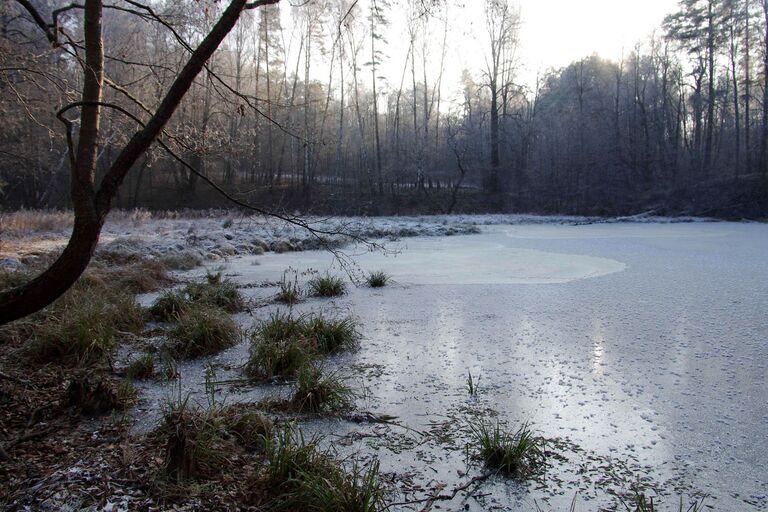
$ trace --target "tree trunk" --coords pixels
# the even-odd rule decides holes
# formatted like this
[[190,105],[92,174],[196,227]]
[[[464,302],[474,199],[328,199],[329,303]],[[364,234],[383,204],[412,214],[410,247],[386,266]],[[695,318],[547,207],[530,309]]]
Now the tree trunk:
[[714,121],[715,95],[715,43],[714,8],[713,6],[714,0],[709,0],[708,5],[707,18],[708,22],[707,31],[708,76],[708,87],[707,126],[705,146],[705,152],[703,165],[704,177],[708,178],[712,160]]
[[[102,4],[100,0],[87,0],[85,4],[85,16],[84,33],[86,56],[78,149],[72,176],[72,194],[75,216],[73,231],[67,246],[57,260],[43,273],[25,285],[0,293],[0,325],[4,324],[31,314],[51,304],[72,286],[87,267],[98,243],[101,229],[119,188],[134,163],[149,147],[160,133],[208,60],[234,26],[246,4],[246,0],[232,0],[213,28],[194,51],[173,83],[156,111],[144,127],[134,134],[111,165],[98,190],[94,190],[95,170],[100,111],[99,106],[103,81]],[[280,0],[263,0],[251,4],[257,6],[274,3]]]
[[762,118],[761,156],[761,171],[765,177],[768,177],[768,0],[763,0],[763,10],[765,21],[765,29],[764,44],[765,48],[764,55],[764,72],[763,95]]
[[745,9],[745,54],[744,52],[745,79],[744,88],[745,88],[744,111],[745,156],[745,167],[747,175],[752,172],[752,160],[750,138],[750,85],[751,78],[750,61],[750,0],[744,1]]

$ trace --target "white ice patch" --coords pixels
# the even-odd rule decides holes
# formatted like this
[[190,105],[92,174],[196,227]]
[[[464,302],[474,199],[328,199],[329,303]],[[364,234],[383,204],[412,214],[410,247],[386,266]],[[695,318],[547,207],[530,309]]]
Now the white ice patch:
[[[626,264],[612,259],[576,254],[566,254],[509,246],[507,240],[497,234],[485,234],[471,237],[412,239],[400,245],[401,250],[395,254],[366,253],[356,256],[356,264],[364,270],[383,270],[393,276],[401,284],[449,284],[454,285],[477,284],[530,284],[565,283],[576,280],[601,276],[625,270]],[[313,251],[309,252],[259,257],[260,270],[278,279],[288,264],[301,271],[310,268],[322,271],[333,266],[333,257],[328,253]]]

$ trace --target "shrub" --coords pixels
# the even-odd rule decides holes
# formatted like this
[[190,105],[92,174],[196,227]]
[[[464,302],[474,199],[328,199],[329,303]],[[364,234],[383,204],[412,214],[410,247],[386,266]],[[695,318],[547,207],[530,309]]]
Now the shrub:
[[310,289],[311,295],[319,297],[327,297],[340,296],[346,294],[346,286],[343,280],[340,277],[328,275],[315,277],[307,283]]
[[174,357],[185,358],[192,358],[213,355],[236,344],[239,340],[241,335],[239,327],[226,312],[218,308],[202,306],[198,306],[189,309],[179,317],[176,324],[168,332],[169,341],[166,347]]
[[366,278],[366,282],[368,286],[374,288],[383,287],[387,285],[391,278],[388,274],[383,271],[375,271],[368,274]]

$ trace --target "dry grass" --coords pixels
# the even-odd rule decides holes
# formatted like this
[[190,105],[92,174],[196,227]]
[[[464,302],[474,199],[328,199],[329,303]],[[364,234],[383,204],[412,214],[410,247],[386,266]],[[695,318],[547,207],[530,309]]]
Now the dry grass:
[[89,268],[80,279],[84,282],[112,288],[135,294],[159,290],[171,285],[174,281],[168,273],[168,269],[163,263],[153,260],[143,260],[128,262],[124,265],[114,266],[97,260]]
[[240,451],[264,451],[271,443],[273,426],[271,421],[253,408],[243,404],[205,409],[192,406],[187,398],[174,401],[168,404],[160,424],[154,435],[160,438],[165,448],[164,474],[175,482],[212,478],[221,473],[223,469],[232,464],[230,457]]
[[[38,233],[61,232],[71,230],[74,222],[74,213],[70,210],[32,210],[23,209],[12,212],[0,213],[0,233],[10,236],[21,236]],[[137,226],[145,224],[154,218],[173,218],[171,212],[163,212],[156,214],[144,209],[121,210],[117,209],[110,212],[108,219],[108,223]]]
[[327,372],[320,366],[313,364],[305,364],[299,369],[293,395],[289,401],[291,408],[299,412],[321,413],[326,412],[337,412],[345,409],[351,404],[355,394],[351,388],[344,384],[336,374]]
[[133,333],[140,332],[144,325],[143,311],[130,294],[118,290],[97,286],[80,284],[69,291],[51,306],[29,319],[34,325],[31,330],[32,336],[23,350],[31,360],[40,363],[53,362],[68,365],[89,365],[105,361],[115,348],[117,338],[126,332]]
[[173,356],[179,358],[193,358],[213,355],[236,344],[241,338],[242,333],[236,322],[222,309],[209,306],[196,306],[187,310],[178,317],[176,323],[169,331],[169,339],[166,347]]
[[72,211],[48,210],[27,210],[23,209],[14,212],[4,213],[0,214],[0,233],[10,236],[20,236],[33,233],[52,232],[59,232],[69,230],[72,228],[74,217]]
[[161,259],[162,263],[170,269],[183,271],[190,270],[202,265],[202,260],[199,255],[189,251],[183,251],[178,253],[166,255]]

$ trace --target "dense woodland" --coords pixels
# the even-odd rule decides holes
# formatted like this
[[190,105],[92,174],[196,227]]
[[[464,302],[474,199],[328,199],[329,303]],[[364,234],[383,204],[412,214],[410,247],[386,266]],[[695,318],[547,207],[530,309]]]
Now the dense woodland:
[[[442,73],[452,36],[451,0],[332,1],[270,5],[243,16],[202,72],[156,144],[137,162],[120,190],[116,206],[156,208],[225,206],[227,202],[211,183],[250,204],[322,212],[370,214],[501,210],[615,215],[644,212],[764,217],[768,207],[768,0],[683,0],[655,35],[628,50],[619,63],[592,56],[541,75],[534,85],[524,85],[518,74],[520,10],[511,0],[477,2],[485,15],[483,69],[452,78]],[[62,40],[54,46],[36,26],[22,2],[0,2],[0,108],[4,125],[0,138],[0,191],[3,208],[68,207],[70,158],[65,127],[77,122],[77,109],[66,106],[79,100],[84,76],[77,57],[82,53],[83,10],[67,2],[36,0],[29,3],[54,22]],[[105,71],[104,108],[98,152],[98,168],[104,173],[131,133],[153,112],[193,48],[210,29],[223,6],[212,1],[113,1],[104,6]],[[400,63],[401,76],[379,76],[384,59]],[[389,29],[393,14],[408,16],[404,34]],[[460,96],[446,97],[447,83],[458,81]]]

